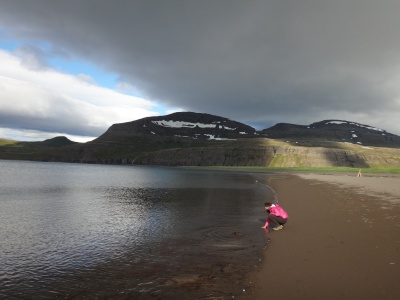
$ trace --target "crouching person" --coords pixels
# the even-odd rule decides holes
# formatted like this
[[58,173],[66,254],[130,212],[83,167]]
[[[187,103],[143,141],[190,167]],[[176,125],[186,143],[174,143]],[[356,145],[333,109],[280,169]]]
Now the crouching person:
[[276,204],[272,204],[268,202],[267,202],[263,205],[265,205],[265,209],[268,214],[268,217],[266,221],[264,226],[261,228],[266,229],[270,223],[274,225],[273,230],[279,230],[283,229],[283,225],[287,222],[288,218],[288,214],[286,212],[280,205]]

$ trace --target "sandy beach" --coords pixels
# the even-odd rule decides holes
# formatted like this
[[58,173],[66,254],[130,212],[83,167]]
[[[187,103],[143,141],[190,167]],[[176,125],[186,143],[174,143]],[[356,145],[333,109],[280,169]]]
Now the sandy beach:
[[272,177],[268,183],[278,195],[279,203],[289,212],[289,221],[283,230],[268,232],[270,241],[265,251],[265,257],[260,268],[250,275],[249,282],[250,288],[243,294],[243,299],[399,299],[400,295],[400,212],[400,177],[371,175],[358,178],[353,175],[338,174],[334,175],[310,174],[279,174]]

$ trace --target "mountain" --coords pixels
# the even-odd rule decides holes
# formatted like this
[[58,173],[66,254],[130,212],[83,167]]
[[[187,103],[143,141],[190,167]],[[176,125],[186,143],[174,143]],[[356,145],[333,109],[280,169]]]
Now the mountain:
[[0,159],[9,159],[32,160],[45,160],[49,156],[52,151],[69,146],[77,145],[78,143],[71,141],[67,137],[63,136],[59,136],[40,142],[25,142],[10,140],[0,139]]
[[343,142],[368,146],[387,147],[400,147],[400,137],[378,128],[358,123],[341,120],[325,120],[308,125],[308,126],[283,123],[279,123],[272,127],[262,130],[261,134],[265,137],[276,139],[288,139],[293,140],[306,146],[308,141],[312,140],[314,143],[318,140],[329,142]]
[[189,112],[178,112],[166,116],[150,117],[130,122],[112,125],[104,134],[97,139],[97,141],[106,141],[111,140],[116,141],[129,141],[132,136],[140,136],[169,137],[180,137],[204,140],[226,140],[247,137],[257,135],[256,130],[250,126],[225,118],[208,114]]
[[129,122],[112,125],[106,132],[96,139],[90,142],[75,147],[65,154],[54,153],[52,159],[59,160],[62,156],[65,161],[95,163],[125,163],[135,161],[141,156],[146,156],[152,153],[168,149],[174,149],[206,147],[225,144],[240,139],[250,138],[258,135],[255,129],[250,126],[222,117],[204,113],[184,112],[179,112],[163,116],[149,117]]
[[338,166],[363,167],[377,167],[400,166],[400,137],[380,129],[358,123],[340,120],[327,120],[307,125],[309,126],[281,123],[258,132],[251,126],[222,117],[208,114],[189,112],[179,112],[164,116],[150,117],[134,121],[112,125],[106,132],[93,141],[85,143],[73,143],[63,136],[41,142],[20,142],[0,140],[0,159],[14,159],[90,163],[183,166],[208,166],[212,165],[231,166],[309,167]]
[[43,141],[42,144],[43,146],[54,147],[60,147],[72,145],[76,144],[76,142],[74,142],[68,139],[67,137],[63,136],[59,136]]

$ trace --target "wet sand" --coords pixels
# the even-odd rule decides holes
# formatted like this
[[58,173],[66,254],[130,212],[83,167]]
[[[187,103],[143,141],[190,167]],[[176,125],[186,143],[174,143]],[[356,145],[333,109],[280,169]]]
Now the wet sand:
[[281,174],[271,178],[269,184],[278,195],[279,203],[289,212],[289,221],[283,230],[268,233],[270,242],[264,253],[264,259],[260,268],[250,275],[248,280],[251,287],[243,295],[242,299],[400,299],[400,177],[365,176],[361,178],[344,174],[336,175],[302,174],[297,175]]

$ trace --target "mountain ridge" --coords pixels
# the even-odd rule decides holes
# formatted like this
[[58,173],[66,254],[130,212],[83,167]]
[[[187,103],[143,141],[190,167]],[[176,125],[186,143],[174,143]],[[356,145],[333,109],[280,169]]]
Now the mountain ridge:
[[330,120],[325,120],[313,123],[309,125],[299,125],[284,123],[279,123],[267,129],[261,131],[265,137],[282,139],[285,138],[310,138],[319,139],[323,138],[327,140],[352,143],[369,146],[392,147],[400,147],[400,137],[385,130],[371,126],[349,121],[332,119]]
[[[49,141],[19,144],[19,148],[9,144],[0,146],[0,159],[18,159],[88,163],[166,165],[175,166],[183,165],[270,166],[341,166],[364,167],[383,165],[400,165],[400,137],[381,129],[359,123],[341,120],[325,120],[306,125],[279,123],[269,128],[259,131],[248,125],[226,118],[209,114],[189,112],[179,112],[168,115],[149,117],[129,122],[114,124],[105,132],[92,142],[71,144],[63,138],[56,138],[49,146]],[[370,151],[368,147],[380,147]],[[63,141],[65,145],[55,146]]]

